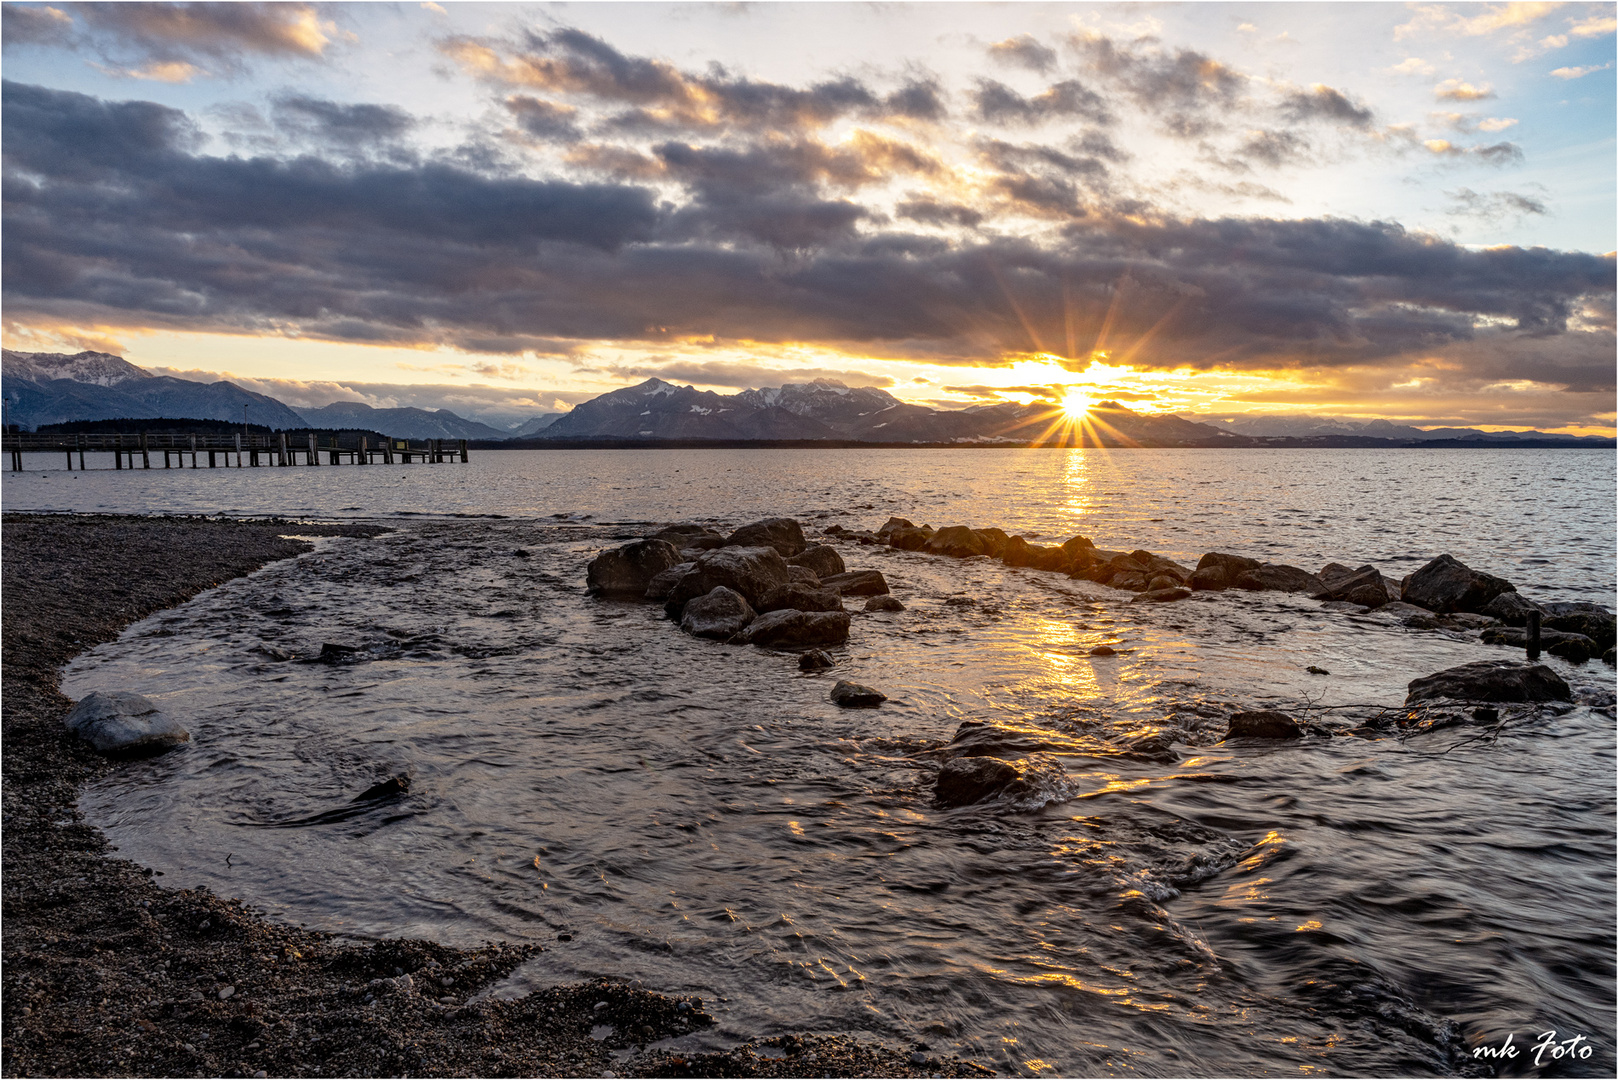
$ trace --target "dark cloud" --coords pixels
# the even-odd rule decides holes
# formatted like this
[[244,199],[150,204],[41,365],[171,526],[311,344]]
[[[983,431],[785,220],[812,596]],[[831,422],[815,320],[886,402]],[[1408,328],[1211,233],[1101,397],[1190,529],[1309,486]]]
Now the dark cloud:
[[988,50],[989,56],[998,61],[1041,73],[1047,72],[1055,65],[1057,57],[1055,50],[1038,42],[1029,35],[1024,34],[991,45]]
[[1238,161],[1242,163],[1255,162],[1273,168],[1278,167],[1307,156],[1311,148],[1309,142],[1301,136],[1289,131],[1260,130],[1249,133],[1236,152]]
[[897,384],[892,377],[868,374],[859,370],[793,367],[788,370],[755,364],[715,361],[697,361],[654,358],[652,362],[616,364],[578,369],[585,373],[604,374],[623,379],[638,380],[657,378],[672,382],[742,389],[779,386],[786,382],[801,383],[822,379],[840,382],[848,386],[888,388]]
[[1501,191],[1484,194],[1463,187],[1455,191],[1445,193],[1452,201],[1453,205],[1448,212],[1454,216],[1469,216],[1490,220],[1546,214],[1548,209],[1542,200],[1515,192]]
[[521,129],[537,139],[556,142],[571,143],[579,141],[583,136],[576,122],[576,109],[526,95],[517,94],[507,97],[503,103]]
[[1324,120],[1362,129],[1370,127],[1375,117],[1370,108],[1356,103],[1339,90],[1321,84],[1317,84],[1307,90],[1291,90],[1283,96],[1281,107],[1283,114],[1296,121]]
[[1162,50],[1153,39],[1146,38],[1121,46],[1102,34],[1087,34],[1070,38],[1070,45],[1087,67],[1105,82],[1123,91],[1143,110],[1157,115],[1167,132],[1181,138],[1194,138],[1223,125],[1225,116],[1239,105],[1248,78],[1205,54],[1190,49]]
[[67,47],[76,40],[75,26],[72,18],[60,9],[47,6],[6,3],[0,6],[0,37],[5,48],[31,45]]
[[67,9],[84,24],[83,40],[111,64],[128,66],[113,73],[183,82],[199,73],[236,73],[250,57],[322,58],[339,34],[334,24],[313,5],[302,3],[139,3],[80,3]]
[[977,117],[989,123],[1035,125],[1059,119],[1083,118],[1099,124],[1113,123],[1113,116],[1100,96],[1074,79],[1055,84],[1030,99],[1003,84],[991,79],[980,79],[973,95]]
[[[1000,176],[999,196],[1064,222],[1056,240],[972,233],[956,241],[892,230],[857,202],[826,198],[823,187],[855,189],[872,170],[866,155],[795,139],[719,148],[665,141],[646,159],[691,194],[682,205],[636,182],[567,183],[479,173],[433,160],[407,166],[337,165],[318,159],[220,158],[199,154],[188,118],[172,109],[5,83],[4,277],[8,319],[300,335],[348,340],[545,350],[599,340],[648,343],[712,334],[717,340],[816,344],[878,356],[985,365],[1037,349],[1071,357],[1075,371],[1097,347],[1118,361],[1156,369],[1397,369],[1437,356],[1446,381],[1523,379],[1586,389],[1613,385],[1613,332],[1599,328],[1613,309],[1614,261],[1606,256],[1506,247],[1473,250],[1377,221],[1244,219],[1187,220],[1086,210],[1069,175],[1045,158],[1046,175]],[[910,220],[967,221],[946,202],[908,198],[898,212]]]
[[980,139],[975,145],[985,161],[1002,170],[1014,171],[1029,166],[1041,167],[1070,176],[1105,176],[1108,167],[1098,158],[1074,156],[1041,144],[1015,144],[993,139]]
[[284,95],[274,101],[274,112],[278,126],[296,131],[318,142],[337,147],[364,146],[401,139],[415,127],[416,121],[410,114],[396,107],[371,104],[347,104],[301,95]]
[[911,81],[886,96],[884,103],[886,111],[895,116],[916,120],[939,121],[946,117],[947,111],[937,81]]
[[922,197],[903,200],[896,205],[896,212],[899,217],[937,226],[956,225],[972,228],[981,223],[985,216],[982,212],[964,204],[940,201],[930,198]]

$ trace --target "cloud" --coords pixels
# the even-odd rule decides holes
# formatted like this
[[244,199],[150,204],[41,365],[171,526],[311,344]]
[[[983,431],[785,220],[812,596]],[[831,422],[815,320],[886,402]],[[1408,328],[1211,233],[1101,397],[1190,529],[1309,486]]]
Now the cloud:
[[1057,58],[1055,50],[1038,42],[1029,35],[1024,34],[990,45],[988,52],[991,58],[1010,65],[1023,67],[1034,72],[1043,73],[1048,71],[1055,65]]
[[1571,80],[1581,78],[1594,72],[1610,69],[1613,65],[1611,61],[1601,65],[1566,67],[1558,68],[1549,73],[1554,77],[1565,80]]
[[[1045,233],[922,235],[909,223],[977,224],[941,187],[899,199],[900,226],[831,188],[857,194],[876,178],[925,176],[922,158],[894,174],[877,165],[901,150],[780,137],[710,147],[669,139],[642,156],[658,170],[658,181],[571,182],[487,173],[437,160],[383,163],[206,155],[187,114],[151,102],[113,101],[8,82],[4,84],[5,171],[4,278],[8,318],[23,324],[245,333],[520,354],[705,340],[821,347],[876,358],[981,366],[1052,352],[1081,368],[1092,348],[1106,348],[1121,363],[1160,370],[1323,371],[1403,367],[1422,357],[1443,356],[1452,380],[1526,378],[1584,388],[1612,383],[1613,257],[1503,246],[1474,251],[1391,223],[1327,219],[1179,219],[1149,207],[1127,213],[1081,200],[1094,168],[1079,154],[1036,144],[984,143],[1004,165],[987,194],[1052,222]],[[1485,161],[1517,152],[1502,145],[1455,148]],[[676,183],[690,196],[679,203],[663,189]]]
[[1279,167],[1306,156],[1311,148],[1309,142],[1301,136],[1285,131],[1261,130],[1250,132],[1236,152],[1240,162],[1255,161],[1272,168]]
[[1452,216],[1467,216],[1493,221],[1509,218],[1520,218],[1530,215],[1540,216],[1547,213],[1547,207],[1542,200],[1518,193],[1503,191],[1481,194],[1465,187],[1444,194],[1452,200],[1452,206],[1448,213]]
[[1448,79],[1434,88],[1435,97],[1440,100],[1473,101],[1489,99],[1496,95],[1489,85],[1478,87],[1458,79]]
[[1570,21],[1569,32],[1576,37],[1589,38],[1604,36],[1618,32],[1618,19],[1609,12],[1604,13],[1600,12],[1590,15],[1576,23]]
[[345,380],[303,380],[244,376],[227,370],[189,369],[155,366],[145,368],[154,374],[202,382],[229,381],[245,389],[276,398],[294,409],[319,408],[337,402],[361,402],[377,409],[406,408],[448,410],[466,418],[508,428],[538,413],[563,411],[563,401],[578,401],[595,394],[561,394],[548,388],[516,388],[481,385],[407,384]]
[[1107,83],[1129,95],[1142,110],[1159,115],[1167,132],[1185,138],[1197,137],[1223,124],[1222,115],[1237,106],[1248,83],[1247,77],[1202,52],[1186,49],[1165,50],[1157,46],[1154,39],[1143,39],[1121,46],[1101,33],[1089,32],[1070,37],[1069,44],[1090,70]]
[[583,372],[608,375],[623,379],[658,378],[673,382],[740,389],[782,385],[787,382],[801,383],[821,379],[836,381],[852,387],[891,387],[897,384],[893,378],[855,370],[796,366],[786,370],[765,365],[722,361],[659,360],[655,362],[623,363],[581,368]]
[[1068,80],[1051,86],[1031,99],[994,80],[980,79],[973,96],[977,116],[986,122],[1005,124],[1035,125],[1066,118],[1083,118],[1099,124],[1112,123],[1113,116],[1100,96],[1076,80]]
[[1409,57],[1386,70],[1390,73],[1420,75],[1426,76],[1434,74],[1436,69],[1433,65],[1417,57]]
[[1306,90],[1292,90],[1284,95],[1281,106],[1282,113],[1295,121],[1324,120],[1358,128],[1368,128],[1374,119],[1372,109],[1353,101],[1341,91],[1318,83]]
[[75,39],[75,24],[70,16],[57,7],[6,3],[0,6],[0,32],[5,48],[32,45],[52,47],[68,47]]
[[572,107],[522,94],[514,94],[504,99],[503,104],[512,115],[519,128],[534,138],[546,141],[569,143],[579,142],[583,135],[576,121],[578,110]]
[[1416,6],[1416,17],[1394,29],[1394,40],[1400,40],[1426,30],[1469,36],[1484,36],[1503,30],[1518,30],[1531,25],[1565,5],[1558,2],[1528,1],[1517,0],[1509,3],[1484,5],[1482,11],[1475,15],[1462,14],[1477,9],[1470,4],[1464,9],[1447,5]]
[[393,106],[370,104],[347,104],[300,94],[286,94],[275,99],[273,108],[277,126],[296,133],[310,141],[331,147],[344,148],[364,147],[400,139],[416,126],[416,119],[403,110]]
[[1436,156],[1455,158],[1471,157],[1492,165],[1520,164],[1524,156],[1520,148],[1515,143],[1505,142],[1489,145],[1462,146],[1445,139],[1428,139],[1421,144],[1427,151]]

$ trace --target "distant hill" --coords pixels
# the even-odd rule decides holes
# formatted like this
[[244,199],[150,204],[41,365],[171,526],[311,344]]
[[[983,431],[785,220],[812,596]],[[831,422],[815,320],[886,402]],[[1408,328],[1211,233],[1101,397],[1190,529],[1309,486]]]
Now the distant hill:
[[555,413],[537,415],[526,421],[509,432],[505,437],[509,438],[529,438],[546,429],[564,414]]
[[[41,433],[72,434],[229,434],[243,432],[243,425],[238,421],[185,418],[141,418],[119,417],[107,419],[41,424],[36,430]],[[247,434],[260,435],[271,435],[271,429],[261,424],[249,424]]]
[[0,395],[4,401],[4,423],[32,430],[43,424],[97,419],[183,417],[241,422],[246,404],[248,421],[279,429],[304,426],[305,419],[276,399],[246,390],[227,381],[204,383],[153,375],[111,354],[86,352],[73,355],[4,351],[0,356]]
[[1363,437],[1404,442],[1472,441],[1510,444],[1528,441],[1538,443],[1564,441],[1571,445],[1603,445],[1610,440],[1528,430],[1487,432],[1480,429],[1451,427],[1424,429],[1385,420],[1355,421],[1332,417],[1318,417],[1305,414],[1274,415],[1215,418],[1203,417],[1186,417],[1214,427],[1249,437],[1315,439],[1327,437]]
[[319,408],[303,408],[300,412],[309,425],[315,427],[381,430],[396,438],[407,439],[449,438],[458,439],[501,440],[511,438],[511,433],[460,416],[447,410],[432,411],[412,407],[377,409],[361,402],[341,401]]

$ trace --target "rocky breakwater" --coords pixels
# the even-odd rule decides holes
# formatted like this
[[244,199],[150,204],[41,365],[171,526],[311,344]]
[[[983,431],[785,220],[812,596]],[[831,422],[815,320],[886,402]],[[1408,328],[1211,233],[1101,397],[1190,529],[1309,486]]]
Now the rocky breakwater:
[[1521,596],[1510,581],[1470,568],[1449,554],[1440,555],[1398,582],[1388,580],[1374,565],[1330,562],[1316,572],[1224,552],[1204,553],[1194,569],[1152,552],[1099,549],[1089,537],[1075,536],[1058,545],[1042,545],[993,527],[950,526],[937,529],[894,516],[873,532],[850,530],[833,525],[826,534],[844,542],[888,545],[892,548],[957,559],[992,558],[1009,565],[1057,573],[1137,594],[1133,602],[1183,601],[1196,593],[1235,590],[1253,592],[1274,591],[1306,594],[1332,610],[1396,619],[1408,628],[1479,637],[1483,643],[1525,648],[1530,635],[1523,627],[1536,615],[1540,620],[1542,649],[1577,664],[1597,655],[1614,665],[1615,628],[1613,612],[1594,603],[1539,603]]
[[791,649],[841,645],[848,639],[851,622],[844,597],[886,597],[889,589],[880,571],[848,569],[836,547],[809,542],[799,522],[788,518],[772,518],[746,524],[726,535],[702,525],[673,525],[594,558],[586,569],[587,591],[592,595],[662,602],[666,615],[690,635],[732,643]]

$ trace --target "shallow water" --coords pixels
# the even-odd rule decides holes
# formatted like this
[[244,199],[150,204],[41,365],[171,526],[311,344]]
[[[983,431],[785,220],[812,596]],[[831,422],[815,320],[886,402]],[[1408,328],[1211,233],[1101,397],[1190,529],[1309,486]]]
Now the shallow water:
[[[1601,1076],[1614,1070],[1614,751],[1611,668],[1552,660],[1586,704],[1517,721],[1489,739],[1475,726],[1400,738],[1314,736],[1295,744],[1216,743],[1234,708],[1285,707],[1330,722],[1401,703],[1411,677],[1508,651],[1276,594],[1202,594],[1174,606],[1131,605],[1131,595],[1037,571],[844,545],[849,566],[881,568],[907,612],[859,616],[832,672],[804,677],[793,656],[685,638],[650,605],[584,598],[583,566],[594,551],[638,530],[593,521],[789,514],[874,527],[891,512],[940,525],[959,520],[1191,556],[1213,547],[1303,564],[1373,561],[1395,577],[1444,549],[1552,598],[1612,600],[1612,454],[1417,454],[1055,454],[826,452],[772,472],[752,454],[707,453],[482,455],[551,467],[551,475],[486,484],[520,520],[418,521],[376,540],[335,540],[150,619],[72,665],[66,693],[116,685],[157,697],[192,728],[193,744],[87,790],[83,806],[128,857],[313,925],[354,933],[533,939],[548,949],[499,992],[600,973],[705,996],[721,1023],[705,1043],[797,1030],[843,1030],[975,1056],[1000,1071],[1027,1074],[1450,1073],[1472,1069],[1472,1047],[1547,1031],[1589,1036],[1597,1050],[1562,1071]],[[1018,729],[1051,751],[1034,798],[942,811],[930,799],[936,749],[970,719]],[[410,795],[339,820],[298,826],[399,771],[413,776]],[[891,699],[876,710],[837,710],[825,697],[836,677],[878,685]],[[337,666],[272,660],[262,645],[309,657],[326,641],[368,646],[365,662]],[[1513,475],[1568,477],[1566,495],[1514,498]],[[701,466],[710,478],[687,488],[636,488],[634,478]],[[1153,732],[1174,742],[1171,761],[1130,752]],[[474,465],[413,470],[411,478],[479,475]]]

